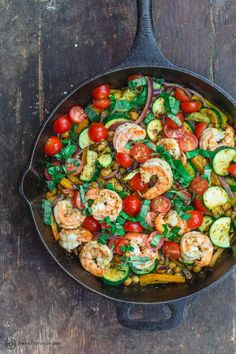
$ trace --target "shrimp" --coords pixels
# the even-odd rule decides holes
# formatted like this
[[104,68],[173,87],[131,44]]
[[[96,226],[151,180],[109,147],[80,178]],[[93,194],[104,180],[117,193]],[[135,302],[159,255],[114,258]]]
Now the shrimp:
[[94,201],[92,205],[92,213],[93,217],[97,220],[102,220],[106,218],[106,217],[110,217],[110,221],[115,221],[122,209],[122,200],[119,195],[115,192],[111,190],[105,189],[100,189],[96,188],[88,191],[86,195],[86,199],[88,200],[90,199]]
[[167,213],[169,214],[163,214],[161,213],[156,217],[155,222],[155,226],[157,231],[161,233],[163,233],[164,230],[163,225],[166,224],[171,227],[180,227],[180,229],[179,234],[182,235],[189,231],[190,230],[187,224],[187,221],[184,220],[180,218],[175,210],[171,210]]
[[219,129],[210,127],[204,130],[201,136],[199,146],[203,149],[213,151],[217,148],[221,146],[235,147],[234,135],[234,131],[233,127],[229,126],[227,126],[227,127],[224,131]]
[[148,267],[152,265],[153,261],[154,260],[159,257],[158,250],[159,249],[152,249],[147,247],[147,242],[149,235],[140,233],[130,232],[125,235],[125,239],[129,241],[129,245],[133,247],[133,251],[126,251],[125,255],[129,257],[130,256],[132,256],[149,257],[149,261],[144,262],[143,267]]
[[180,244],[181,252],[181,256],[184,260],[189,261],[189,262],[194,261],[195,264],[201,267],[208,266],[211,260],[213,253],[213,246],[208,236],[207,236],[200,232],[194,231],[185,234],[182,238]]
[[157,146],[160,145],[162,145],[170,154],[174,159],[178,159],[182,156],[181,151],[178,143],[175,139],[171,138],[163,138],[158,141]]
[[86,217],[82,215],[81,211],[73,207],[73,205],[71,199],[64,199],[66,200],[59,201],[54,208],[54,214],[56,221],[58,225],[65,229],[74,229],[79,227],[83,222],[85,218]]
[[125,148],[125,147],[129,140],[135,141],[138,140],[144,139],[146,135],[146,133],[145,129],[134,123],[124,123],[117,128],[114,135],[113,141],[113,145],[116,151],[122,153],[129,153],[129,150]]
[[150,180],[152,176],[156,176],[158,179],[157,183],[152,187],[147,190],[143,195],[144,198],[149,200],[153,199],[169,190],[173,182],[173,175],[171,169],[169,165],[166,161],[159,158],[153,158],[148,160],[141,166],[140,170],[141,178],[144,183],[148,183]]
[[93,236],[91,232],[87,230],[82,228],[77,228],[79,229],[68,230],[62,229],[59,234],[60,237],[59,242],[60,246],[67,250],[69,252],[74,249],[81,245],[82,243],[91,241],[91,240]]
[[101,244],[96,241],[90,241],[85,244],[82,248],[80,254],[80,260],[81,264],[85,270],[94,275],[94,276],[101,277],[105,274],[106,270],[108,269],[113,257],[112,251],[110,250],[108,246],[104,245]]

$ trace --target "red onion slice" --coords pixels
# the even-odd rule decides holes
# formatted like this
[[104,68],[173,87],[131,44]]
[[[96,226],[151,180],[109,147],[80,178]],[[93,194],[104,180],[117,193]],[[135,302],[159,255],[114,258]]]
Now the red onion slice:
[[164,82],[163,85],[167,87],[174,87],[181,88],[191,100],[192,97],[191,90],[188,89],[179,84],[175,83]]
[[224,188],[227,193],[229,197],[229,198],[233,199],[234,197],[234,195],[230,187],[226,181],[224,177],[218,176],[219,179],[223,188]]
[[148,77],[147,76],[148,90],[146,103],[142,112],[139,117],[134,123],[139,124],[141,123],[146,116],[151,104],[153,96],[154,89],[153,88],[153,81]]

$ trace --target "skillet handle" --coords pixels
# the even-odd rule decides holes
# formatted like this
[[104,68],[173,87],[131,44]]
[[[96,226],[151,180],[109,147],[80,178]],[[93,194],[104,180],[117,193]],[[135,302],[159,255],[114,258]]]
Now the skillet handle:
[[29,166],[23,173],[20,178],[19,185],[19,193],[22,199],[31,207],[31,203],[43,190],[41,179],[31,166]]
[[[184,316],[184,312],[186,303],[186,300],[179,301],[167,304],[154,305],[158,312],[162,313],[166,310],[165,307],[168,307],[171,312],[171,316],[167,319],[163,319],[155,321],[142,320],[138,319],[132,319],[130,316],[130,310],[136,305],[125,303],[117,306],[117,318],[121,325],[132,329],[141,330],[147,330],[151,331],[162,330],[168,330],[180,326],[182,322]],[[140,305],[146,307],[151,305]]]
[[136,0],[137,4],[137,29],[135,39],[128,55],[124,61],[119,65],[120,68],[124,68],[132,66],[156,66],[175,67],[162,53],[156,41],[155,36],[153,31],[152,8],[152,0]]

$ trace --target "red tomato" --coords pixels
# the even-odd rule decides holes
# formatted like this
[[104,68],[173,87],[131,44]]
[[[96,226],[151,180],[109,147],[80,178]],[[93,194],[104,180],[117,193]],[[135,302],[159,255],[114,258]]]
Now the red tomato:
[[96,232],[101,230],[101,226],[99,222],[96,219],[95,220],[93,216],[87,216],[84,221],[83,224],[83,226],[91,232]]
[[184,101],[182,102],[181,103],[181,107],[184,112],[189,114],[192,113],[193,113],[200,110],[201,106],[202,105],[200,101],[190,101],[188,102]]
[[124,225],[124,230],[127,232],[142,232],[143,230],[143,229],[142,225],[138,222],[126,221]]
[[[166,125],[169,127],[167,128],[176,129],[180,128],[180,126],[178,126],[176,122],[174,122],[171,118],[167,117],[166,120]],[[184,117],[182,113],[180,112],[176,114],[176,116],[181,122],[182,124],[184,121]]]
[[101,123],[92,123],[89,128],[88,133],[89,138],[93,141],[96,142],[100,142],[106,139],[106,138],[108,134],[107,130],[103,124]]
[[107,98],[110,94],[110,86],[108,84],[105,84],[101,85],[92,90],[92,96],[96,99],[103,99]]
[[177,129],[173,129],[169,128],[166,124],[164,127],[164,132],[166,136],[166,137],[171,138],[176,138],[176,139],[181,137],[185,134],[185,130],[183,126],[182,126]]
[[167,213],[171,208],[171,203],[170,199],[163,195],[155,198],[151,201],[151,209],[156,212],[165,213]]
[[179,139],[179,145],[182,151],[185,152],[189,151],[194,150],[198,147],[198,140],[196,136],[194,134],[190,133],[186,133],[181,137]]
[[202,134],[203,130],[205,130],[208,125],[208,124],[204,122],[202,122],[198,123],[195,127],[195,129],[194,133],[199,140]]
[[108,245],[109,247],[109,248],[113,249],[113,252],[118,254],[121,255],[124,253],[121,249],[122,246],[126,246],[128,244],[128,240],[124,239],[126,238],[120,237],[115,238],[117,239],[111,240],[110,240]]
[[82,107],[78,106],[74,106],[69,110],[68,115],[69,119],[74,123],[77,124],[83,121],[87,116]]
[[203,195],[204,193],[208,188],[208,182],[203,178],[199,176],[198,176],[194,178],[191,183],[191,189],[198,195]]
[[128,77],[128,81],[130,81],[138,79],[144,76],[141,74],[135,74],[133,75],[132,75]]
[[97,108],[101,109],[105,109],[109,107],[110,103],[110,98],[106,98],[104,99],[93,99],[93,105]]
[[49,137],[44,146],[44,152],[49,156],[53,156],[61,151],[62,147],[62,143],[60,139],[59,138],[55,136],[50,136],[52,137]]
[[[183,202],[186,204],[190,204],[191,202],[192,195],[188,190],[187,188],[184,188],[178,191],[181,195],[184,195],[182,196],[188,199],[189,200],[184,199]],[[176,197],[175,195],[173,199],[176,199],[177,198],[177,194]]]
[[190,218],[187,222],[188,227],[192,229],[195,229],[199,227],[202,223],[203,219],[203,215],[201,211],[197,210],[191,210],[190,212],[189,210],[189,214],[192,216]]
[[76,176],[77,175],[82,171],[84,163],[83,165],[83,162],[81,160],[77,159],[77,160],[79,164],[77,167],[75,164],[71,163],[66,163],[66,170],[68,174]]
[[151,154],[151,149],[146,145],[142,143],[138,143],[134,145],[133,145],[130,151],[130,153],[139,163],[143,163],[149,159]]
[[83,204],[81,204],[80,192],[79,191],[75,191],[74,194],[72,201],[74,207],[77,208],[83,208]]
[[135,195],[129,195],[123,199],[123,211],[127,214],[131,216],[135,216],[140,212],[141,208],[141,202],[139,198]]
[[179,88],[176,88],[174,96],[176,96],[174,97],[180,101],[190,101],[190,99],[183,89]]
[[164,242],[162,249],[163,253],[168,257],[172,259],[177,260],[180,256],[180,247],[178,243],[171,241],[166,241],[168,242]]
[[132,189],[136,191],[142,192],[146,190],[148,185],[141,180],[141,176],[139,172],[138,174],[137,174],[129,181],[129,185],[131,188]]
[[233,164],[228,167],[228,171],[232,176],[236,177],[236,164]]
[[55,121],[53,125],[53,129],[55,133],[62,134],[66,132],[71,129],[72,125],[71,122],[66,116],[62,115]]
[[122,167],[127,168],[131,166],[133,162],[133,161],[129,155],[125,153],[117,153],[116,156],[116,160]]
[[205,213],[206,211],[207,213],[207,210],[204,205],[200,197],[196,197],[193,202],[194,205],[196,209]]

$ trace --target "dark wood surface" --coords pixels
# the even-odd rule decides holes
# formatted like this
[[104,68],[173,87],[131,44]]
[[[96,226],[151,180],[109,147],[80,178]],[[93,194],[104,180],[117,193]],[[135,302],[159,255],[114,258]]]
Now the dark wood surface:
[[[33,138],[50,107],[65,93],[82,80],[95,73],[118,64],[128,52],[135,34],[136,8],[134,0],[0,0],[0,130],[1,188],[0,197],[1,209],[0,220],[0,353],[61,354],[151,353],[186,354],[199,353],[208,354],[235,354],[236,338],[235,294],[236,282],[235,273],[220,285],[199,297],[188,306],[181,328],[163,332],[140,332],[123,328],[116,320],[116,304],[86,290],[64,274],[50,257],[40,243],[27,209],[18,196],[17,185],[19,175],[28,158]],[[164,54],[177,65],[191,69],[214,80],[236,97],[236,73],[235,69],[236,47],[236,2],[228,0],[187,0],[154,0],[155,32]],[[15,349],[9,349],[12,338],[16,343]]]

